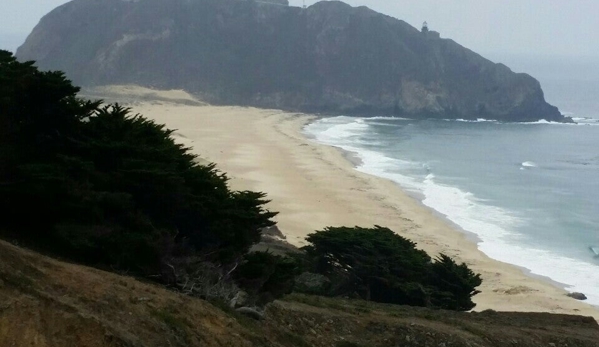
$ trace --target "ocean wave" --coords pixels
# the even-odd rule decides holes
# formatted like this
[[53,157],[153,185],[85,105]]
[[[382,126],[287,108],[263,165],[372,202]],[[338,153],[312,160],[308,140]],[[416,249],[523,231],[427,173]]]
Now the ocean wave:
[[587,117],[575,117],[577,118],[572,118],[574,122],[575,122],[580,125],[599,125],[599,119],[595,118]]
[[[440,213],[453,222],[470,232],[482,237],[499,238],[514,235],[509,230],[518,225],[520,219],[503,209],[491,205],[485,204],[472,193],[463,191],[458,188],[437,183],[437,178],[430,164],[408,161],[389,157],[382,153],[338,142],[329,144],[335,145],[353,153],[360,159],[361,164],[356,167],[358,171],[391,180],[408,190],[422,194],[423,198],[422,203]],[[402,172],[417,171],[421,175],[407,175]]]
[[458,121],[469,122],[497,122],[497,120],[487,119],[482,118],[478,118],[475,120],[468,120],[458,119]]
[[361,118],[357,118],[342,116],[336,117],[324,118],[312,123],[305,127],[305,130],[321,142],[332,145],[347,144],[358,141],[360,137],[368,131],[369,125],[364,122]]
[[599,275],[597,272],[597,265],[592,262],[592,255],[589,254],[589,262],[583,261],[569,257],[559,255],[551,251],[539,249],[525,245],[520,245],[513,243],[504,243],[503,242],[484,242],[479,245],[479,249],[492,258],[519,266],[528,269],[531,273],[548,277],[555,281],[566,285],[567,290],[585,293],[588,298],[586,302],[593,305],[599,305]]
[[371,117],[367,117],[364,119],[369,120],[412,120],[414,119],[400,117],[386,116],[375,116]]
[[542,119],[538,121],[530,122],[518,122],[515,124],[530,125],[553,125],[570,126],[593,125],[599,125],[599,119],[577,117],[579,118],[573,118],[574,123],[565,123],[561,122],[549,121]]
[[381,126],[388,127],[395,127],[398,125],[395,123],[380,122],[372,121],[368,121],[368,124],[371,125]]
[[423,204],[444,215],[446,218],[479,238],[478,248],[485,254],[494,259],[522,267],[534,274],[549,277],[555,281],[568,285],[569,290],[582,292],[587,295],[589,304],[599,305],[599,273],[595,264],[563,256],[550,251],[536,248],[528,244],[519,243],[519,234],[514,231],[527,222],[526,218],[522,218],[511,211],[481,202],[474,194],[455,187],[438,183],[434,174],[430,173],[424,179],[421,191],[424,197]]
[[[534,274],[548,277],[558,282],[567,284],[569,290],[584,292],[588,298],[587,303],[599,305],[599,272],[590,255],[588,262],[563,256],[551,251],[537,248],[532,244],[524,244],[517,230],[531,222],[526,217],[509,210],[493,205],[492,201],[481,200],[474,194],[456,187],[442,183],[429,163],[414,162],[390,157],[380,152],[363,148],[356,140],[369,132],[368,123],[354,119],[334,117],[334,119],[318,121],[319,124],[306,128],[318,142],[339,147],[353,153],[360,159],[360,164],[355,168],[359,171],[394,181],[405,189],[420,196],[424,205],[438,212],[463,229],[477,236],[479,240],[478,248],[491,258],[525,268]],[[537,164],[531,161],[525,161],[520,164],[522,169],[535,168]]]
[[559,125],[573,124],[571,123],[565,123],[552,121],[548,121],[544,119],[541,119],[541,120],[529,122],[517,122],[517,124],[530,125],[537,125],[541,124],[548,125],[546,124]]
[[589,125],[599,125],[599,119],[587,117],[577,117],[572,119],[575,123],[567,123],[552,121],[550,121],[543,119],[537,121],[527,122],[505,122],[497,120],[489,119],[479,118],[475,120],[465,119],[442,119],[443,121],[450,122],[478,123],[490,123],[508,125],[512,124],[531,125],[559,125],[566,126]]
[[442,119],[443,121],[452,122],[458,122],[477,123],[483,123],[488,122],[497,123],[500,121],[489,119],[479,118],[475,120],[469,119]]

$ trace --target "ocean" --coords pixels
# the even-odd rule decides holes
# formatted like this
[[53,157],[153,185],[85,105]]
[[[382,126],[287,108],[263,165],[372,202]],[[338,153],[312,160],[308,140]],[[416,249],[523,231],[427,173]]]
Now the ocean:
[[482,119],[476,121],[454,120],[417,120],[389,117],[351,117],[341,116],[321,118],[305,127],[305,133],[316,141],[349,151],[360,161],[355,170],[392,180],[423,203],[477,238],[479,249],[492,258],[528,269],[531,273],[549,278],[564,285],[567,290],[585,293],[590,304],[599,305],[599,260],[589,247],[599,246],[599,81],[583,81],[576,87],[576,81],[554,79],[547,81],[546,93],[548,101],[573,118],[578,124],[560,124],[543,121],[532,123],[503,123]]

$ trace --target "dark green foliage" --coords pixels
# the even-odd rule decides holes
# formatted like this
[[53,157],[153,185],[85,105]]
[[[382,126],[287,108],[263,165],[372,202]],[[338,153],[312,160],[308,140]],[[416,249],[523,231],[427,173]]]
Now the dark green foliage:
[[275,255],[267,251],[265,252],[254,252],[246,255],[243,262],[235,273],[235,277],[241,288],[245,290],[250,296],[256,298],[257,305],[262,305],[291,292],[293,285],[295,276],[299,275],[300,269],[297,261],[294,258]]
[[274,224],[271,219],[276,213],[265,210],[265,193],[229,190],[227,177],[216,169],[214,164],[198,165],[188,148],[174,142],[171,137],[172,131],[139,115],[131,115],[129,109],[116,105],[100,106],[100,102],[83,101],[75,96],[78,91],[60,72],[39,72],[31,62],[20,63],[8,52],[0,51],[0,205],[5,214],[0,220],[0,230],[11,237],[69,258],[96,265],[131,271],[143,275],[155,275],[163,272],[166,262],[173,258],[200,257],[206,261],[227,262],[241,258],[253,243],[259,241],[261,229]]
[[311,244],[304,248],[313,265],[314,271],[328,276],[335,285],[330,295],[356,295],[366,300],[388,303],[433,307],[456,310],[471,310],[474,306],[471,297],[479,292],[474,289],[481,284],[480,276],[475,274],[464,264],[459,265],[443,254],[434,263],[424,251],[416,249],[414,243],[396,234],[388,228],[377,226],[373,228],[349,227],[330,227],[309,235],[306,240]]
[[17,62],[10,52],[0,50],[0,139],[2,147],[0,153],[0,172],[6,174],[9,169],[9,165],[13,165],[23,160],[34,156],[39,159],[49,156],[61,146],[68,135],[74,132],[79,122],[91,114],[99,104],[75,99],[75,94],[80,90],[71,85],[61,72],[40,72],[34,67],[32,62],[22,63]]
[[475,290],[482,282],[479,274],[476,274],[463,263],[458,265],[453,259],[441,253],[435,260],[431,267],[430,283],[438,289],[438,293],[432,299],[433,306],[456,310],[469,310],[474,307],[470,298],[481,291]]

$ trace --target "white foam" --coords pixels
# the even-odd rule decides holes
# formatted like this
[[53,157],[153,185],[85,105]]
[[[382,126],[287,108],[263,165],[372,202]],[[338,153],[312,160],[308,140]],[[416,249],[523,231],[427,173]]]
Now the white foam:
[[380,122],[372,121],[368,121],[369,126],[370,125],[373,125],[389,127],[396,127],[397,125],[398,124],[390,123]]
[[445,121],[454,122],[452,121],[458,122],[477,123],[491,122],[495,123],[499,122],[496,120],[480,118],[475,119],[477,120],[463,119],[442,119]]
[[555,125],[562,124],[566,124],[564,123],[556,122],[552,121],[548,121],[544,119],[541,119],[541,120],[530,122],[518,122],[518,124],[527,124],[531,125],[538,124],[557,124]]
[[578,117],[576,118],[571,118],[579,125],[599,125],[599,119],[595,118],[587,117]]
[[[356,169],[365,173],[392,180],[408,190],[420,193],[424,196],[422,203],[435,210],[465,230],[479,236],[479,249],[491,258],[528,269],[534,274],[544,276],[568,285],[568,290],[582,292],[587,296],[590,304],[599,305],[599,273],[591,255],[588,262],[559,255],[551,251],[541,249],[521,243],[521,236],[516,230],[530,221],[514,212],[494,206],[470,193],[455,187],[439,183],[428,164],[418,163],[391,158],[379,152],[364,149],[351,141],[369,133],[368,124],[358,118],[340,117],[319,120],[306,127],[306,131],[313,135],[316,140],[322,143],[339,147],[355,153],[362,162]],[[412,169],[425,169],[428,174],[424,178],[412,177],[401,173]],[[535,162],[526,161],[521,164],[521,169],[536,167]]]
[[344,145],[355,144],[360,137],[367,132],[369,125],[365,123],[362,119],[343,116],[331,118],[326,118],[310,124],[304,129],[312,134],[318,141],[335,146]]
[[538,165],[535,163],[531,161],[524,161],[526,162],[522,162],[521,165],[522,167],[527,168],[537,167]]
[[[565,123],[552,121],[548,121],[544,119],[538,120],[540,121],[528,122],[518,122],[514,124],[529,125],[554,125],[569,126],[592,125],[599,125],[599,120],[591,118],[577,118],[575,119],[573,118],[574,123]],[[505,123],[508,124],[510,123]]]
[[354,154],[359,159],[361,163],[356,169],[362,172],[389,179],[399,183],[411,190],[420,190],[421,186],[417,181],[408,176],[396,173],[397,170],[419,168],[421,164],[390,158],[378,152],[358,147],[359,143],[359,138],[367,133],[369,125],[365,123],[363,118],[355,118],[340,116],[339,117],[325,118],[312,123],[305,127],[305,131],[315,138],[318,142],[337,147]]
[[358,171],[384,178],[391,180],[403,186],[410,191],[421,192],[423,187],[423,184],[415,178],[398,173],[397,171],[422,168],[418,163],[390,158],[384,155],[374,151],[370,151],[362,149],[354,149],[361,160],[361,165],[355,168]]
[[518,243],[520,236],[516,231],[522,224],[530,222],[524,218],[504,209],[483,203],[472,194],[450,186],[436,183],[434,174],[429,174],[424,181],[422,192],[425,196],[423,203],[427,206],[439,212],[451,221],[465,230],[478,236],[481,240],[478,245],[479,249],[493,259],[512,264],[528,269],[534,274],[551,278],[555,281],[569,285],[569,290],[582,292],[587,295],[589,304],[599,305],[599,272],[596,264],[562,256],[553,252]]
[[480,123],[487,123],[504,124],[508,125],[510,124],[533,125],[562,125],[566,126],[579,125],[599,125],[599,119],[578,117],[579,118],[571,118],[575,123],[566,123],[553,121],[549,121],[542,119],[537,121],[527,122],[503,122],[498,120],[479,118],[475,120],[463,119],[442,119],[443,121],[450,122]]
[[364,119],[369,120],[411,120],[413,119],[400,117],[386,116],[375,116],[373,117],[368,117]]

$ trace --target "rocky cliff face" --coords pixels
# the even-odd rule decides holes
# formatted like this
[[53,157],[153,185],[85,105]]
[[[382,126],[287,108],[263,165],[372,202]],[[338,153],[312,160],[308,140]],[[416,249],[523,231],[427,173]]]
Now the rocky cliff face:
[[510,121],[554,120],[567,121],[556,108],[546,103],[538,81],[526,74],[516,74],[502,64],[496,64],[448,39],[441,39],[436,32],[423,33],[404,22],[375,12],[365,7],[354,8],[341,2],[331,1],[318,3],[306,9],[284,6],[287,1],[228,0],[75,0],[56,9],[43,18],[16,54],[21,60],[36,60],[42,69],[62,69],[78,84],[91,85],[132,83],[161,88],[184,88],[213,103],[248,105],[317,112],[401,115],[411,117],[461,118],[470,119],[483,118]]

